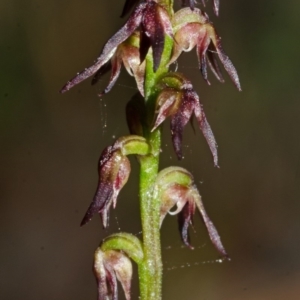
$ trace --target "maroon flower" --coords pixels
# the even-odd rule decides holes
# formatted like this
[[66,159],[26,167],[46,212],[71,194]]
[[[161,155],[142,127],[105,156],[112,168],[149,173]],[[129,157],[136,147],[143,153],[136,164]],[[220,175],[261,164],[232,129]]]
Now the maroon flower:
[[[119,45],[129,38],[141,24],[141,32],[142,36],[141,38],[140,53],[143,58],[148,51],[150,45],[152,46],[154,63],[154,72],[158,69],[160,63],[162,51],[163,52],[165,35],[172,36],[172,27],[166,10],[153,0],[149,0],[146,2],[142,2],[136,7],[126,23],[117,33],[110,38],[103,48],[102,52],[93,65],[78,74],[73,78],[61,89],[61,93],[64,93],[82,81],[93,75],[111,59],[116,52]],[[112,85],[118,76],[118,70],[121,68],[116,64],[121,62],[116,58],[115,66],[117,71],[112,72],[116,75],[111,78]]]
[[100,157],[98,170],[99,174],[99,183],[94,198],[87,211],[81,223],[81,227],[90,221],[94,214],[99,213],[101,217],[104,228],[108,226],[109,216],[109,210],[112,204],[114,208],[115,208],[118,195],[120,191],[127,182],[131,170],[130,163],[127,156],[133,154],[141,156],[148,155],[150,149],[149,145],[143,137],[135,135],[129,135],[117,139],[113,145],[106,148],[102,153]]
[[96,193],[93,200],[86,213],[81,223],[81,227],[90,221],[94,214],[99,213],[102,219],[103,227],[107,227],[109,219],[109,210],[112,204],[115,209],[117,197],[120,191],[127,181],[131,170],[130,163],[127,157],[123,155],[121,150],[119,147],[109,146],[102,152],[99,163],[99,182]]
[[[135,78],[138,88],[142,96],[144,95],[144,82],[145,66],[145,62],[141,63],[140,59],[139,42],[140,41],[139,32],[134,32],[129,38],[118,46],[116,51],[111,59],[110,63],[108,67],[111,71],[111,74],[108,86],[104,90],[100,95],[101,96],[109,92],[114,85],[117,80],[119,76],[121,71],[122,63],[129,74]],[[92,80],[92,84],[95,84],[107,70],[105,68],[107,64],[106,64],[98,70]]]
[[[222,256],[229,258],[219,236],[217,230],[206,212],[200,195],[194,183],[193,175],[181,167],[170,167],[161,171],[157,179],[157,187],[161,197],[161,206],[160,221],[162,223],[167,213],[174,215],[178,214],[178,220],[181,237],[185,245],[191,248],[193,248],[190,244],[190,240],[188,230],[189,227],[192,223],[193,217],[197,208],[203,220],[211,240],[213,244]],[[175,205],[178,207],[175,211],[170,211]]]
[[117,300],[118,298],[118,290],[117,279],[121,284],[125,294],[126,300],[130,300],[130,296],[132,273],[132,265],[130,260],[123,252],[111,250],[107,251],[102,251],[100,247],[95,251],[94,262],[94,271],[96,278],[98,286],[98,300],[104,300],[108,299]]
[[199,97],[193,89],[191,82],[185,78],[181,73],[168,73],[161,81],[162,90],[158,95],[156,103],[156,110],[157,114],[152,131],[154,131],[167,117],[171,116],[171,134],[174,148],[178,159],[182,159],[182,137],[184,128],[193,115],[195,116],[199,127],[203,134],[208,144],[213,156],[215,166],[218,166],[217,144],[210,126],[206,118],[203,108],[200,103]]
[[218,57],[228,74],[239,91],[241,90],[241,88],[237,72],[231,61],[222,48],[221,43],[221,39],[217,34],[212,24],[209,20],[207,15],[203,13],[198,9],[191,10],[190,8],[184,8],[177,12],[172,19],[172,23],[174,31],[174,37],[175,41],[173,50],[173,54],[171,59],[170,64],[177,60],[182,51],[189,52],[195,47],[197,52],[199,67],[203,77],[208,83],[207,64],[220,82],[224,82],[224,80],[218,64],[217,57]]

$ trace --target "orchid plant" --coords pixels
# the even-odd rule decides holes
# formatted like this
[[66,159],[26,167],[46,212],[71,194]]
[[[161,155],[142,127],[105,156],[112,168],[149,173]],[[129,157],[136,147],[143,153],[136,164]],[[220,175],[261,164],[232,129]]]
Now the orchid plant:
[[[160,229],[167,214],[178,215],[179,228],[183,244],[192,249],[188,232],[196,210],[199,211],[213,245],[224,259],[229,259],[216,228],[206,212],[200,195],[191,173],[180,167],[173,166],[159,171],[159,160],[161,145],[161,129],[165,120],[170,116],[171,138],[178,160],[182,159],[182,143],[184,126],[195,119],[206,140],[212,154],[214,165],[218,166],[217,143],[206,117],[203,108],[190,80],[184,74],[169,71],[170,65],[176,61],[182,52],[188,52],[196,48],[199,69],[204,79],[208,84],[208,66],[219,82],[224,82],[220,66],[220,62],[239,91],[241,88],[236,70],[221,46],[221,40],[204,9],[205,4],[203,0],[201,9],[196,7],[196,0],[182,0],[182,8],[174,13],[172,0],[126,0],[122,15],[130,14],[126,24],[108,40],[96,61],[65,84],[61,90],[62,94],[89,77],[93,76],[92,84],[96,83],[103,74],[110,70],[111,74],[108,84],[100,96],[109,92],[118,78],[123,65],[128,73],[134,77],[139,92],[127,103],[126,114],[130,134],[119,138],[111,145],[104,149],[99,159],[99,183],[93,200],[88,208],[81,225],[88,223],[96,213],[100,215],[103,227],[109,226],[109,214],[111,206],[116,207],[117,198],[121,190],[128,180],[131,168],[127,155],[136,155],[140,167],[139,198],[142,228],[142,240],[129,233],[119,233],[111,235],[102,241],[94,256],[94,271],[98,286],[98,300],[118,299],[118,280],[123,288],[126,299],[130,300],[132,269],[131,259],[137,264],[141,300],[161,300],[162,272],[163,268],[161,255]],[[219,0],[213,0],[214,14],[219,15]]]

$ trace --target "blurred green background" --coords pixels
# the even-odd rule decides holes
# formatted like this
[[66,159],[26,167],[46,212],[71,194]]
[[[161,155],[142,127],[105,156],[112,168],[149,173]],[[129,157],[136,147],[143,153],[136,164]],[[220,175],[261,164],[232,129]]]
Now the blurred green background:
[[[97,162],[102,149],[118,137],[127,133],[124,110],[127,102],[136,91],[133,79],[124,72],[113,90],[101,100],[96,95],[105,85],[105,80],[93,88],[88,80],[62,96],[58,92],[61,86],[78,71],[92,63],[106,41],[125,21],[119,18],[123,1],[78,0],[74,1],[2,0],[0,4],[0,134],[1,140],[0,167],[0,298],[17,300],[84,299],[96,299],[96,286],[92,271],[93,252],[101,240],[109,234],[121,230],[139,235],[140,229],[137,189],[138,168],[135,160],[131,159],[133,168],[129,182],[121,193],[116,210],[112,212],[109,230],[103,230],[97,217],[84,228],[78,226],[93,196],[97,183]],[[212,246],[198,216],[195,219],[195,231],[191,235],[194,251],[181,247],[176,218],[167,217],[162,229],[164,272],[163,299],[232,300],[299,299],[300,287],[300,203],[300,143],[299,139],[300,125],[299,113],[300,107],[300,42],[299,1],[222,1],[219,19],[212,15],[210,2],[207,8],[222,38],[224,48],[238,69],[243,90],[240,94],[226,76],[226,84],[220,84],[210,76],[212,85],[207,86],[198,72],[195,51],[180,58],[179,70],[186,73],[196,86],[219,145],[220,169],[214,168],[208,148],[199,130],[194,134],[192,128],[186,128],[184,138],[184,159],[181,163],[175,159],[170,140],[168,124],[165,125],[161,167],[181,165],[193,172],[208,212],[218,229],[232,261],[221,264],[217,263],[218,255]],[[135,272],[132,299],[138,299],[137,277]]]

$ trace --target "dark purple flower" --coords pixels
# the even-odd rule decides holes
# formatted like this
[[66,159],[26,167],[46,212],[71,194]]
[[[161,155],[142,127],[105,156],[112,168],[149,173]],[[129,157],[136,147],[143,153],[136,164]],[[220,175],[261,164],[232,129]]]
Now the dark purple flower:
[[[163,7],[153,0],[148,0],[148,1],[140,3],[134,10],[125,24],[117,33],[110,38],[103,48],[102,52],[93,65],[87,68],[78,74],[63,86],[60,92],[63,93],[84,80],[93,75],[111,59],[112,59],[117,50],[119,45],[129,38],[140,25],[141,27],[140,56],[144,58],[147,53],[150,45],[152,47],[154,63],[154,71],[158,70],[164,45],[165,34],[166,35],[172,36],[173,33],[171,23],[167,12]],[[109,90],[119,75],[120,67],[120,57],[116,56],[112,66],[114,68],[108,89]]]
[[121,149],[113,146],[108,146],[102,153],[99,162],[99,183],[94,198],[85,215],[81,223],[81,227],[90,221],[94,214],[99,213],[102,219],[103,227],[107,227],[109,219],[109,210],[112,204],[115,208],[118,194],[127,181],[131,170],[130,163],[127,157],[123,155]]
[[98,170],[99,174],[99,183],[94,197],[81,223],[82,226],[89,222],[95,213],[100,214],[104,228],[108,226],[109,216],[109,211],[112,204],[114,209],[115,208],[119,192],[127,182],[131,169],[130,163],[127,156],[133,154],[141,156],[149,154],[150,148],[145,138],[135,135],[127,135],[129,136],[124,136],[116,140],[112,146],[107,147],[102,153],[100,157]]

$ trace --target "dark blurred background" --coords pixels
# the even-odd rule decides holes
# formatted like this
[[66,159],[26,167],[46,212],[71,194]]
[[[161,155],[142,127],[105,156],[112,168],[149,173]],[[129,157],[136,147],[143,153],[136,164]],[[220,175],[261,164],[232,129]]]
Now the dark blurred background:
[[[113,90],[101,100],[97,95],[105,86],[106,78],[93,88],[88,80],[62,96],[58,92],[61,86],[76,73],[93,62],[105,42],[125,21],[119,18],[123,1],[115,0],[106,1],[94,0],[78,1],[0,0],[0,138],[0,202],[0,298],[17,300],[80,299],[96,299],[96,286],[92,271],[93,252],[102,239],[109,234],[120,230],[140,234],[139,209],[137,200],[138,168],[136,161],[131,159],[133,168],[129,182],[121,193],[116,210],[112,212],[109,230],[102,230],[98,217],[81,229],[79,224],[93,196],[97,183],[97,163],[101,151],[118,137],[127,133],[124,109],[127,102],[136,91],[134,80],[124,72]],[[207,9],[222,38],[224,48],[238,69],[243,91],[238,93],[227,76],[225,84],[220,84],[210,76],[212,86],[207,86],[198,72],[195,52],[183,55],[180,60],[179,69],[191,78],[200,95],[209,121],[219,144],[220,169],[214,168],[208,148],[199,130],[186,128],[184,138],[184,159],[181,163],[175,159],[170,140],[168,125],[165,125],[161,167],[181,165],[193,172],[208,212],[218,229],[232,261],[221,264],[217,262],[218,254],[212,246],[198,215],[195,219],[195,232],[191,232],[192,242],[196,249],[192,251],[181,247],[176,218],[168,217],[162,228],[164,271],[163,299],[237,300],[284,299],[299,299],[300,261],[300,200],[300,144],[299,137],[300,83],[299,1],[221,1],[220,18],[213,17],[210,0]],[[132,299],[138,299],[137,277],[135,272]]]

